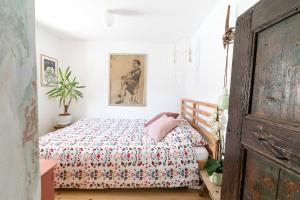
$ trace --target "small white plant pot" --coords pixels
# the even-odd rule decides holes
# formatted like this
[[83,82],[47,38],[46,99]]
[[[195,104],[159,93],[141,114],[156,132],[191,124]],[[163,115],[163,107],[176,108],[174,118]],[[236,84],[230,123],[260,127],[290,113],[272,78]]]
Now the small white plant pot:
[[57,123],[60,125],[67,125],[72,123],[72,115],[70,114],[61,114],[58,116]]
[[222,173],[218,173],[214,172],[209,178],[211,182],[215,184],[216,185],[220,185],[218,186],[222,185]]

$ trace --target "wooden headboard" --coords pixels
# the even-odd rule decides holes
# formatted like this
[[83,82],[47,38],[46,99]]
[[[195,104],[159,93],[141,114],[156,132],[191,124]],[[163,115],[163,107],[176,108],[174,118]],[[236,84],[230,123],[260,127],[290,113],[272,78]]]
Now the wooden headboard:
[[213,112],[217,109],[217,105],[211,103],[198,101],[187,99],[182,99],[181,106],[181,114],[185,119],[189,121],[193,128],[195,129],[207,140],[208,144],[206,147],[209,153],[211,158],[217,159],[219,148],[220,141],[218,140],[216,136],[211,133],[211,126],[209,122],[209,118]]

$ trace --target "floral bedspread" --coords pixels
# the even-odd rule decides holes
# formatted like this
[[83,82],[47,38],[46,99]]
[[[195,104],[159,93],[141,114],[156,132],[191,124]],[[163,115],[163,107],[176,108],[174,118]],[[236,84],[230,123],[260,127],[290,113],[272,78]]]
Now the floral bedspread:
[[198,168],[194,151],[184,132],[180,126],[175,129],[162,141],[157,143],[144,132],[144,126],[145,120],[139,119],[132,120],[128,119],[83,119],[68,127],[48,134],[40,138],[40,158],[57,160],[58,164],[55,169],[55,188],[71,188],[90,189],[113,188],[131,188],[154,187],[180,187],[198,185],[199,181]]

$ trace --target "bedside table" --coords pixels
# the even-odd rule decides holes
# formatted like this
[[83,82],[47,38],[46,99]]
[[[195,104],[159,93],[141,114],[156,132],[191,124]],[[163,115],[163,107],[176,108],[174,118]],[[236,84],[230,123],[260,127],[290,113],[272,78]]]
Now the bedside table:
[[57,163],[55,160],[51,160],[41,159],[39,161],[40,167],[41,185],[41,200],[54,200],[54,169]]
[[61,124],[55,125],[53,128],[56,130],[58,130],[66,127],[71,125],[72,123],[68,124],[62,125]]
[[209,177],[206,170],[200,170],[200,176],[203,182],[203,186],[199,193],[199,196],[205,196],[203,195],[207,192],[205,191],[208,190],[210,198],[213,200],[220,200],[221,192],[221,186],[218,186],[212,183],[209,179]]

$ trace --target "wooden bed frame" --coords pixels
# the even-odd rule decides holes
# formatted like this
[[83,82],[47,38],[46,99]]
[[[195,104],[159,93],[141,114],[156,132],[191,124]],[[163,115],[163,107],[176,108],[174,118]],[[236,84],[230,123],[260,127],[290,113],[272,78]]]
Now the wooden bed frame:
[[209,118],[213,112],[217,109],[217,105],[211,103],[198,101],[187,99],[182,99],[181,104],[181,114],[185,119],[189,121],[193,128],[197,130],[207,141],[208,143],[206,146],[207,149],[211,158],[217,159],[219,150],[219,146],[220,142],[217,138],[216,136],[211,133],[211,126],[209,122]]

